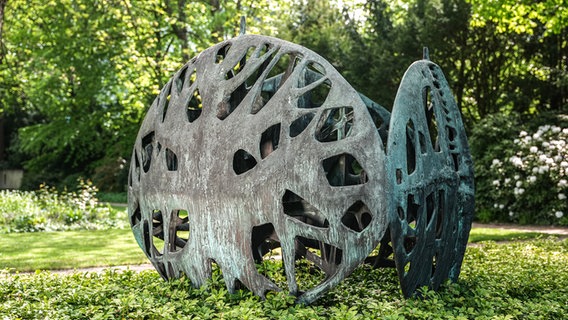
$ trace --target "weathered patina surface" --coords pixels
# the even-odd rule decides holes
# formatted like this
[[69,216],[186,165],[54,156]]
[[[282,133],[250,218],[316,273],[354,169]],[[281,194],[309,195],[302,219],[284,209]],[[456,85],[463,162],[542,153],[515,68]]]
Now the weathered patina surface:
[[[304,303],[311,303],[346,277],[363,261],[379,266],[397,266],[404,294],[411,295],[417,287],[427,285],[436,288],[446,279],[457,280],[473,212],[473,182],[469,152],[459,113],[440,68],[428,60],[418,61],[409,68],[401,84],[392,114],[353,89],[326,60],[306,48],[274,38],[254,35],[243,35],[208,48],[186,64],[164,87],[148,111],[135,142],[129,177],[129,216],[135,239],[164,279],[176,278],[184,274],[198,287],[211,276],[212,263],[218,263],[229,291],[235,291],[240,283],[262,297],[268,290],[282,290],[258,270],[258,263],[269,256],[273,249],[280,248],[289,291]],[[306,261],[326,274],[320,284],[312,288],[301,288],[296,273],[299,261]],[[368,257],[378,246],[377,255]]]

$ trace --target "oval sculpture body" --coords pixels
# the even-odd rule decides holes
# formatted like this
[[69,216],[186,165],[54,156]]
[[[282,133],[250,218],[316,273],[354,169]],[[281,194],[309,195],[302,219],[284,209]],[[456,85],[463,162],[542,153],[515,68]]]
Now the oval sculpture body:
[[[289,290],[305,303],[312,302],[351,273],[377,245],[388,227],[387,202],[388,181],[385,174],[385,155],[381,138],[370,110],[357,93],[327,61],[308,49],[274,38],[252,35],[244,35],[212,46],[187,63],[164,87],[148,111],[135,142],[129,177],[129,217],[136,240],[157,270],[165,279],[176,278],[184,274],[198,287],[210,277],[212,261],[219,265],[229,291],[234,291],[239,282],[262,297],[269,290],[281,290],[274,282],[258,272],[256,265],[272,247],[280,247]],[[325,272],[325,279],[317,286],[301,292],[295,277],[295,260],[306,259]]]
[[[427,59],[414,62],[404,75],[391,113],[359,93],[322,57],[303,47],[276,38],[254,35],[241,35],[208,48],[181,68],[164,87],[149,109],[137,136],[131,160],[128,187],[128,209],[131,226],[138,244],[164,279],[187,276],[195,286],[202,286],[212,274],[212,263],[218,264],[230,293],[244,285],[262,298],[268,290],[283,290],[257,267],[276,252],[281,257],[289,292],[298,296],[298,302],[311,303],[340,282],[364,261],[378,267],[396,267],[404,296],[412,296],[422,285],[436,289],[447,279],[454,281],[458,278],[473,217],[473,166],[460,113],[440,68]],[[322,282],[311,288],[301,287],[297,277],[303,260],[323,273]]]

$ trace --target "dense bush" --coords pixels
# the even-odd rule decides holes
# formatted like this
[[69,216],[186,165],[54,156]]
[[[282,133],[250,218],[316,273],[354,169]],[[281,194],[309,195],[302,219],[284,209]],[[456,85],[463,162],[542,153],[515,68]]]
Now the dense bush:
[[[265,302],[245,289],[229,295],[218,268],[214,268],[213,278],[204,288],[194,289],[186,278],[164,282],[155,271],[133,272],[76,273],[71,275],[62,275],[43,272],[36,274],[0,274],[0,314],[7,319],[235,319],[562,319],[568,314],[568,274],[564,271],[568,262],[568,240],[560,241],[554,238],[502,244],[488,243],[468,248],[459,282],[445,285],[439,292],[423,290],[422,299],[404,299],[399,290],[397,277],[393,269],[372,269],[367,266],[360,266],[354,274],[311,306],[294,305],[294,299],[285,292],[268,293]],[[265,270],[271,278],[279,278],[282,271],[275,260]],[[306,277],[301,284],[312,286],[316,284],[313,278]]]
[[554,125],[544,124],[537,122],[538,126],[534,124],[522,124],[519,118],[508,116],[492,116],[480,123],[475,129],[471,138],[472,152],[475,161],[477,214],[478,219],[484,222],[495,221],[505,221],[523,224],[551,224],[568,225],[568,126],[564,117],[560,116],[552,118]]
[[0,191],[0,233],[17,232],[55,231],[85,229],[104,229],[114,227],[124,227],[126,223],[125,217],[117,216],[117,212],[109,207],[99,204],[96,196],[97,188],[91,182],[79,179],[77,191],[61,191],[43,184],[38,191],[12,191],[4,190]]

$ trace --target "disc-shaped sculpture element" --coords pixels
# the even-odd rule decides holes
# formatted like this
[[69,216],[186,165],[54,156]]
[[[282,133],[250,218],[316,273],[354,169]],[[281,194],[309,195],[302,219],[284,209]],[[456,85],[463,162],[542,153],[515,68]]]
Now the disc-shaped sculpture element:
[[[306,48],[271,37],[244,35],[211,47],[186,64],[165,86],[148,111],[136,140],[131,162],[129,180],[129,216],[135,239],[164,279],[185,275],[198,287],[210,277],[212,262],[219,264],[229,291],[234,291],[240,282],[262,297],[269,290],[280,290],[275,281],[262,274],[258,265],[279,247],[289,290],[305,303],[312,302],[347,276],[364,260],[376,266],[397,267],[403,294],[409,297],[424,285],[436,290],[447,278],[455,282],[459,274],[474,212],[472,163],[460,114],[441,69],[427,59],[416,62],[405,73],[396,97],[392,114],[353,89],[326,60]],[[297,272],[304,261],[321,270],[324,276],[318,286],[300,289]]]
[[426,286],[436,289],[447,279],[455,281],[459,274],[474,213],[474,192],[472,162],[460,114],[441,69],[429,60],[420,60],[411,65],[403,77],[395,100],[390,124],[388,140],[387,172],[393,188],[394,207],[390,210],[390,232],[396,265],[403,293],[410,297],[419,287]]
[[[359,95],[326,60],[306,48],[274,38],[251,35],[244,35],[212,46],[187,63],[164,87],[148,111],[135,142],[129,177],[129,216],[133,232],[138,243],[163,278],[168,279],[185,275],[198,287],[210,277],[213,261],[219,265],[229,291],[234,291],[240,282],[261,297],[268,290],[280,290],[276,283],[260,273],[255,263],[261,262],[271,248],[280,247],[289,290],[305,303],[312,302],[351,273],[377,245],[389,226],[388,216],[391,182],[387,177],[384,147],[380,132],[386,135],[385,111],[371,103],[364,103]],[[326,274],[319,285],[300,291],[296,277],[297,260],[306,260]]]

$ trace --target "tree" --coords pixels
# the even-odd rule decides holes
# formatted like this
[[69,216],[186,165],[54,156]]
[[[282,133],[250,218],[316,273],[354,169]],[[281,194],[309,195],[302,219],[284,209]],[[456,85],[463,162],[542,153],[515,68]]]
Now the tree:
[[[60,0],[48,2],[36,1],[30,4],[16,1],[7,3],[5,24],[6,64],[11,65],[10,72],[2,74],[2,88],[15,81],[17,85],[3,99],[12,109],[25,110],[27,114],[39,114],[39,120],[30,125],[25,125],[19,129],[17,149],[27,157],[24,165],[31,188],[43,180],[59,181],[69,175],[95,175],[103,187],[119,189],[124,185],[126,174],[124,159],[128,159],[142,115],[168,77],[193,55],[236,32],[240,15],[260,15],[267,6],[265,2],[241,1],[176,1],[160,0],[148,1],[112,0],[103,2]],[[255,20],[249,19],[254,27]]]
[[[568,47],[565,37],[568,27],[568,14],[563,0],[527,1],[500,0],[502,1],[480,1],[472,2],[472,15],[470,26],[473,35],[472,44],[478,54],[475,60],[471,61],[472,77],[480,80],[475,88],[479,94],[474,97],[475,103],[484,105],[478,116],[501,111],[512,111],[522,113],[532,113],[550,110],[565,111],[568,103],[568,72],[565,53]],[[494,101],[485,102],[490,96]],[[493,79],[485,84],[484,79]]]

